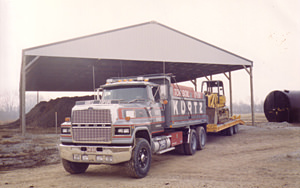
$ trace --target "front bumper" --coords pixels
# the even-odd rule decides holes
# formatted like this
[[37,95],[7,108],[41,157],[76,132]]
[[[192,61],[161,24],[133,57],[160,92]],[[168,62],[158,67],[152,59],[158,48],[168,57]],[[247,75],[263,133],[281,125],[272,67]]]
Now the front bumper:
[[60,144],[59,146],[60,154],[61,158],[74,162],[86,163],[103,164],[116,164],[128,161],[130,160],[132,151],[132,146],[86,146],[84,145],[80,146],[70,145],[66,145]]

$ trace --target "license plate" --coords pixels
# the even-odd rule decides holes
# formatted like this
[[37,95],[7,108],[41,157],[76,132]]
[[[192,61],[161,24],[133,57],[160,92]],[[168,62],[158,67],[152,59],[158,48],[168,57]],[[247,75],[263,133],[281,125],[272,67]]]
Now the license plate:
[[87,152],[96,152],[96,147],[87,147]]

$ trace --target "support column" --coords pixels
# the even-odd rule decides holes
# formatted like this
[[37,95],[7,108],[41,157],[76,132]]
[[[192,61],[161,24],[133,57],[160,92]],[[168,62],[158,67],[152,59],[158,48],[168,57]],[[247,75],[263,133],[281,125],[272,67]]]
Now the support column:
[[253,74],[252,65],[250,68],[250,86],[251,90],[250,88],[251,92],[251,102],[252,118],[252,125],[253,127],[255,123],[255,119],[254,104],[254,96],[253,92],[254,94],[253,89]]
[[22,134],[22,136],[25,136],[26,132],[26,128],[25,107],[25,90],[26,86],[25,75],[26,58],[23,52],[22,57],[22,61],[21,68],[20,79],[19,96],[19,105],[20,109],[19,114],[20,123],[20,127]]
[[233,115],[233,111],[232,96],[232,85],[231,72],[229,72],[229,80],[230,94],[230,111],[232,117]]
[[92,71],[93,75],[92,73],[93,77],[93,91],[95,91],[95,70],[94,63],[92,67]]
[[19,111],[20,127],[22,134],[22,136],[25,136],[26,132],[26,110],[25,112],[26,106],[25,107],[26,101],[25,103],[26,96],[26,72],[28,72],[32,69],[31,68],[36,62],[39,58],[41,56],[37,56],[33,59],[26,65],[27,58],[26,57],[24,54],[24,50],[22,53],[22,60],[20,74],[19,93],[19,106],[20,110]]
[[254,104],[254,96],[253,92],[254,94],[253,89],[253,73],[252,66],[251,66],[249,71],[246,67],[245,65],[244,68],[248,73],[250,76],[250,84],[251,100],[251,107],[252,121],[252,125],[253,127],[255,123],[255,119]]
[[225,76],[229,81],[229,85],[230,99],[230,115],[233,116],[233,112],[232,107],[233,106],[232,103],[232,81],[231,76],[231,72],[230,70],[229,74],[228,76],[225,72],[224,74]]
[[39,102],[39,91],[37,91],[37,103],[36,104],[40,103]]

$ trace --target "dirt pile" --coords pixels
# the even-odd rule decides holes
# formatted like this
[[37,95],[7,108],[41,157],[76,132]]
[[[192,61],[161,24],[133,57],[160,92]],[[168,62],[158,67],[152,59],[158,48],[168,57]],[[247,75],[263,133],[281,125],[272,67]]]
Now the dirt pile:
[[[55,112],[57,112],[58,127],[63,122],[65,117],[70,117],[71,115],[71,110],[73,106],[74,106],[76,101],[88,100],[92,100],[94,96],[84,96],[82,97],[66,97],[58,98],[54,100],[51,100],[48,102],[43,101],[36,105],[30,112],[26,114],[26,126],[32,128],[37,127],[41,127],[46,128],[55,127]],[[8,128],[16,128],[20,126],[20,121],[19,119],[14,122],[7,125],[5,126]]]

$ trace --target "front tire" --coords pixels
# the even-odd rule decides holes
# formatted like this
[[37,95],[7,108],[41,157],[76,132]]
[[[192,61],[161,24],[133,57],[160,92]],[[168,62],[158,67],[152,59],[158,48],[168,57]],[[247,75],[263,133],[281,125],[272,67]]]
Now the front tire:
[[87,163],[77,163],[69,161],[68,160],[62,159],[62,163],[65,170],[71,174],[77,174],[84,173],[87,169],[89,166],[89,164]]
[[132,156],[130,161],[128,162],[127,163],[128,174],[132,177],[137,178],[142,178],[146,176],[150,168],[152,155],[150,146],[147,140],[143,138],[137,138],[136,143],[136,145],[132,152]]

